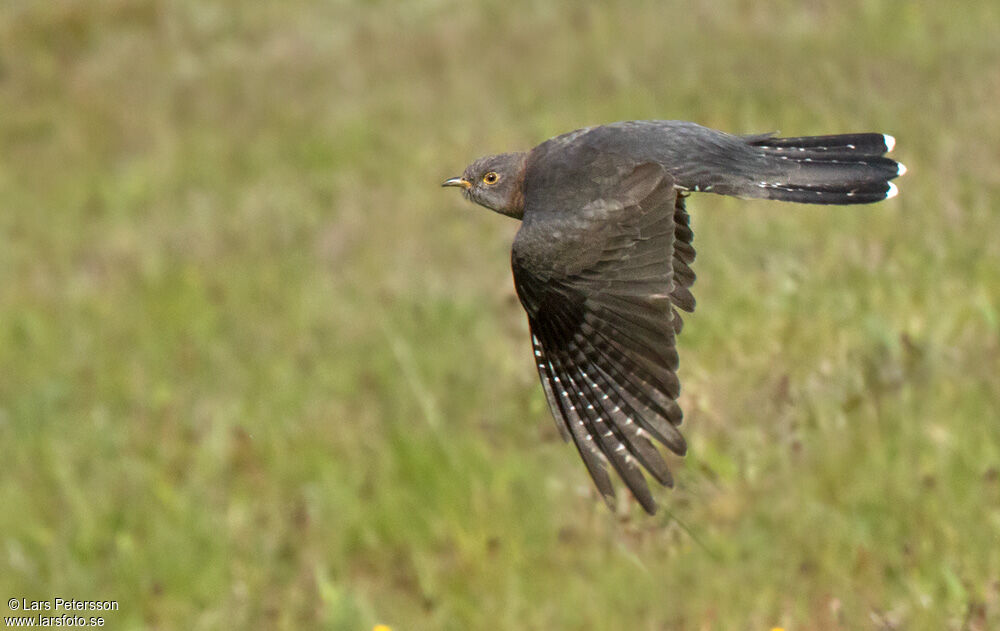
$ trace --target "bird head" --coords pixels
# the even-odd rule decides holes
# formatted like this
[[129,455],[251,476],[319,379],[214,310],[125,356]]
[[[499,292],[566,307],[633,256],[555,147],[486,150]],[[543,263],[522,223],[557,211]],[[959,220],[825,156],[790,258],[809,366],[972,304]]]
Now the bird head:
[[527,153],[506,153],[481,158],[475,161],[466,168],[462,176],[446,180],[441,186],[454,186],[463,188],[464,196],[478,204],[502,214],[520,219],[523,214],[523,192],[524,172]]

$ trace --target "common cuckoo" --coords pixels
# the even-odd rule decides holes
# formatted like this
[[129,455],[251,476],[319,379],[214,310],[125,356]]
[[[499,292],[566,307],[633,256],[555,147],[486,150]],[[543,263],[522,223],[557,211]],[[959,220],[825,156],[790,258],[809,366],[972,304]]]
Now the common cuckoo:
[[677,427],[681,424],[676,337],[683,327],[679,311],[693,312],[694,250],[685,199],[690,193],[703,192],[815,204],[864,204],[895,196],[898,188],[889,181],[905,172],[905,166],[884,156],[895,145],[892,136],[872,133],[786,138],[767,135],[737,136],[683,121],[629,121],[576,130],[551,139],[526,152],[500,154],[477,159],[459,176],[442,183],[463,188],[464,197],[499,213],[522,220],[510,253],[516,292],[528,317],[536,367],[551,411],[563,439],[572,440],[599,492],[610,505],[616,496],[606,465],[619,474],[642,507],[651,515],[657,508],[641,469],[665,486],[673,486],[672,476],[652,438],[680,456],[686,453],[686,442]]

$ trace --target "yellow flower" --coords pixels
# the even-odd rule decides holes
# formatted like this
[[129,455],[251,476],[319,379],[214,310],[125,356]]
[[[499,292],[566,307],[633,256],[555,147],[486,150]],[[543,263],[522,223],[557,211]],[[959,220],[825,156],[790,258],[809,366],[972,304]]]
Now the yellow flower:
[[372,631],[391,631],[391,629],[388,625],[382,624],[377,624],[373,627]]

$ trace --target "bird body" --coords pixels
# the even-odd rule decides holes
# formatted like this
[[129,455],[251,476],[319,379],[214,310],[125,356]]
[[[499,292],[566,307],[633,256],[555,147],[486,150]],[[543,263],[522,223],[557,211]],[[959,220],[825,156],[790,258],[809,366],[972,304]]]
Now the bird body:
[[578,130],[549,139],[528,152],[491,155],[473,162],[461,177],[446,180],[445,186],[461,186],[469,199],[498,212],[522,220],[511,253],[515,289],[528,318],[537,370],[551,411],[563,438],[573,441],[600,493],[610,503],[615,495],[606,466],[613,468],[649,514],[657,509],[641,469],[668,487],[674,481],[653,439],[681,456],[687,446],[678,429],[683,416],[676,400],[680,391],[676,337],[683,327],[679,311],[692,312],[696,303],[689,289],[696,278],[690,266],[695,257],[685,198],[694,191],[820,204],[865,204],[896,195],[891,180],[906,171],[902,165],[883,156],[895,144],[891,136],[871,133],[777,139],[771,135],[737,136],[684,121],[629,121]]

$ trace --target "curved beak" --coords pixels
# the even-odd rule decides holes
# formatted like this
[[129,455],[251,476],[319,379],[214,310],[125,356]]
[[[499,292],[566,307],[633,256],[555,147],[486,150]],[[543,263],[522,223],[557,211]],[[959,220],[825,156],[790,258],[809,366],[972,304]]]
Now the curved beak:
[[442,183],[442,187],[446,187],[453,186],[462,187],[468,190],[471,186],[471,182],[470,182],[462,177],[454,177],[447,180]]

